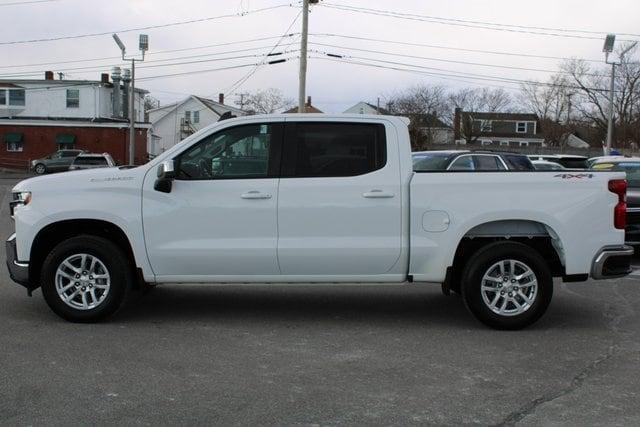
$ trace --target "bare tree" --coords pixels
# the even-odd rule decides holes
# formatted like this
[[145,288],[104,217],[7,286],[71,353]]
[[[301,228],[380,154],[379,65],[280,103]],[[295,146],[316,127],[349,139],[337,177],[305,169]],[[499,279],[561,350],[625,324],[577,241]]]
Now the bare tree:
[[421,149],[434,142],[434,124],[440,120],[447,119],[449,115],[447,100],[446,88],[442,86],[422,85],[417,85],[407,89],[402,92],[390,97],[387,104],[389,111],[393,114],[407,116],[410,120],[409,131],[414,151]]
[[257,114],[272,114],[289,108],[294,105],[294,99],[286,98],[280,89],[270,88],[265,90],[259,90],[253,93],[244,93],[240,95],[240,99],[235,102],[242,110],[251,111]]
[[144,107],[145,121],[149,122],[149,116],[148,111],[152,109],[159,108],[160,106],[160,101],[157,99],[148,94],[144,96]]
[[[614,83],[614,138],[618,146],[627,147],[634,143],[640,142],[639,116],[640,108],[640,64],[635,54],[636,49],[632,49],[622,60],[622,64],[616,67],[616,77]],[[562,70],[569,75],[569,83],[575,87],[577,96],[576,109],[582,118],[596,126],[603,136],[606,132],[608,122],[609,90],[610,67],[593,67],[582,60],[571,60],[562,64]]]

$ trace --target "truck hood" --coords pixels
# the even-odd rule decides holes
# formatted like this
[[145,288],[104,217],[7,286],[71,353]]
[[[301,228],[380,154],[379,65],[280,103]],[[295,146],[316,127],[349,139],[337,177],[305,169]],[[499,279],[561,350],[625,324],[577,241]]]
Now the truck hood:
[[144,175],[146,168],[142,167],[130,168],[114,168],[104,168],[65,172],[48,175],[40,176],[24,180],[14,186],[13,191],[43,191],[57,189],[72,189],[95,188],[101,185],[111,185],[121,182],[131,181]]

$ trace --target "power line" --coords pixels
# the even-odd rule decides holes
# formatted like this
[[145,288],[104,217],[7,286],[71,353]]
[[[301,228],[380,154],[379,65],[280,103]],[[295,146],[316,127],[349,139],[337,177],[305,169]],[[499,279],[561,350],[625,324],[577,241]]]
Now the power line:
[[[368,49],[357,48],[312,42],[313,45],[363,52],[373,53],[399,57],[418,59],[440,62],[487,67],[504,69],[528,71],[551,73],[570,74],[570,73],[559,70],[543,69],[513,66],[483,63],[462,61],[428,57],[390,52]],[[590,76],[603,77],[603,75],[597,74],[585,74]],[[327,52],[316,52],[321,53],[327,54]]]
[[[278,39],[282,36],[278,35],[279,36],[264,37],[231,42],[222,43],[190,47],[155,51],[147,53],[147,56],[153,56],[161,54],[172,53],[186,51],[212,48],[213,47],[218,47],[262,41],[274,39]],[[111,57],[91,58],[75,60],[69,60],[24,64],[0,65],[0,68],[14,68],[38,66],[49,65],[66,64],[86,62],[91,62],[103,60],[120,60],[122,56],[109,56]],[[291,37],[298,33],[293,33],[286,36]]]
[[290,34],[291,29],[295,24],[302,13],[302,9],[294,18],[289,26],[279,40],[278,40],[269,53],[268,53],[263,57],[262,61],[256,64],[255,68],[251,70],[244,76],[235,82],[229,87],[222,92],[227,95],[237,90],[250,78],[256,73],[260,66],[265,64],[270,55],[274,52],[287,35]]
[[[572,33],[594,34],[602,36],[608,34],[608,32],[561,28],[545,27],[498,23],[492,22],[460,19],[416,14],[368,8],[370,10],[378,12],[391,13],[403,16],[415,16],[423,18],[446,21],[483,25],[488,25],[500,27],[524,29],[532,30],[549,31]],[[622,36],[640,37],[640,34],[622,33],[616,33]],[[335,4],[336,6],[347,7],[355,9],[368,9],[355,6]],[[334,5],[331,3],[325,3],[325,5]]]
[[[499,83],[520,84],[531,84],[539,86],[547,86],[560,87],[574,89],[583,89],[577,86],[560,84],[556,84],[519,79],[463,72],[445,69],[442,69],[398,62],[381,60],[373,58],[353,57],[355,59],[377,62],[388,65],[373,64],[364,62],[356,61],[349,59],[332,57],[328,58],[319,57],[318,59],[322,59],[331,60],[337,62],[341,62],[374,67],[391,69],[401,71],[411,71],[434,76],[465,78],[476,80],[494,81]],[[408,67],[417,68],[421,70],[434,70],[432,71],[421,71],[413,69],[399,68],[397,67]],[[592,88],[586,88],[595,91],[603,91],[606,89]]]
[[[352,6],[337,5],[324,3],[324,7],[340,10],[359,13],[396,18],[415,21],[434,23],[444,25],[484,29],[489,30],[538,35],[580,39],[601,40],[602,37],[589,36],[576,34],[556,33],[542,31],[527,30],[523,29],[491,26],[496,24],[484,23],[483,25],[470,23],[456,22],[440,20],[437,18],[414,14],[404,14],[392,11],[367,8],[363,8]],[[629,34],[634,37],[640,37],[640,35]],[[634,41],[632,40],[621,40],[624,41]]]
[[164,24],[152,25],[140,27],[114,30],[103,32],[92,33],[68,36],[64,36],[36,39],[0,42],[0,45],[9,45],[34,43],[55,41],[109,35],[116,33],[123,33],[153,29],[184,25],[234,17],[242,17],[248,15],[277,9],[285,7],[291,7],[291,4],[281,4],[239,13],[230,14],[208,17],[168,23]]
[[30,0],[32,1],[14,2],[0,3],[0,7],[9,6],[15,6],[32,4],[41,3],[47,3],[59,1],[60,0]]
[[330,33],[313,33],[309,35],[320,37],[336,37],[356,40],[367,41],[417,47],[423,47],[448,50],[488,54],[497,55],[514,56],[532,58],[550,59],[557,60],[564,60],[579,59],[588,62],[594,62],[601,63],[602,59],[575,58],[554,56],[530,54],[510,52],[473,49],[448,46],[436,45],[410,42],[396,41],[365,37],[354,36]]
[[[154,63],[206,57],[216,56],[225,54],[255,51],[268,48],[272,46],[263,46],[206,54],[185,56],[147,61],[144,63]],[[262,54],[255,54],[242,56],[223,58],[213,58],[199,61],[181,62],[173,62],[165,64],[149,65],[144,65],[137,67],[138,69],[155,68],[165,66],[183,65],[195,63],[212,62],[223,60],[235,59],[262,56]],[[60,69],[58,71],[67,73],[71,71],[82,71],[84,72],[109,70],[112,66],[128,66],[120,60],[118,63],[103,64],[91,66]],[[15,78],[42,75],[46,70],[34,70],[29,71],[0,74],[0,78]],[[289,43],[281,46],[288,47],[295,43]]]

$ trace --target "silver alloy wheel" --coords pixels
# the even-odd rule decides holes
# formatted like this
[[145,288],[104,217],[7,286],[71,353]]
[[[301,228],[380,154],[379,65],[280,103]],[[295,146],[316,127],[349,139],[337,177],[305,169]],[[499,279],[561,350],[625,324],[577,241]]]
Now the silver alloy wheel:
[[109,292],[110,286],[110,275],[104,263],[94,255],[82,253],[72,255],[68,257],[60,263],[55,276],[55,287],[60,298],[69,306],[75,309],[82,310],[88,310],[93,309],[100,305],[106,298]]
[[35,168],[35,172],[38,174],[44,174],[46,170],[45,166],[42,164],[37,164]]
[[537,277],[531,268],[521,261],[512,259],[507,259],[497,262],[489,267],[482,278],[481,289],[482,298],[487,307],[495,313],[504,316],[515,316],[525,312],[534,304],[538,291]]

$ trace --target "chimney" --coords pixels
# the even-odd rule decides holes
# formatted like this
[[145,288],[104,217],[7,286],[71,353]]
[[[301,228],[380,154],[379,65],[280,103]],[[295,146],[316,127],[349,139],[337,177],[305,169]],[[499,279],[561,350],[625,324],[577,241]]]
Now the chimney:
[[121,75],[121,71],[120,67],[112,67],[112,82],[113,80],[112,99],[113,111],[112,118],[118,118],[122,117],[121,112],[121,94],[120,87]]
[[224,104],[224,93],[219,93],[219,96],[218,101],[220,104]]
[[461,118],[462,112],[461,108],[455,108],[454,113],[454,124],[453,122],[454,130],[454,142],[459,140],[461,137]]
[[51,71],[45,71],[45,80],[54,80],[54,73]]
[[130,91],[131,73],[130,69],[124,69],[122,74],[123,88],[122,111],[122,115],[125,119],[129,118]]
[[109,83],[109,74],[107,73],[102,73],[101,76],[101,83],[105,84]]
[[311,106],[311,96],[308,96],[307,99],[306,106],[309,106],[307,107]]

